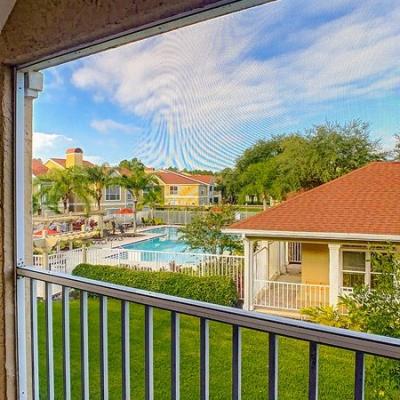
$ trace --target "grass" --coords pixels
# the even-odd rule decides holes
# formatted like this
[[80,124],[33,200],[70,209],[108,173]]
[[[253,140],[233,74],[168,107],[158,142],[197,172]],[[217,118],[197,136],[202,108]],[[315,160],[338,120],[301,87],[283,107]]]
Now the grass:
[[[268,334],[248,330],[244,330],[242,340],[242,384],[243,400],[267,399],[268,347]],[[279,346],[279,396],[280,400],[307,399],[308,365],[308,344],[304,342],[280,337]],[[351,399],[353,394],[354,356],[352,352],[322,346],[320,352],[320,400]],[[210,399],[231,399],[231,327],[218,323],[210,323]],[[194,400],[199,398],[198,384],[199,376],[199,320],[192,317],[181,316],[181,400]],[[155,399],[170,399],[170,313],[162,310],[154,310],[154,367]],[[131,387],[131,398],[144,399],[144,307],[139,305],[130,305]],[[109,345],[109,377],[110,399],[121,399],[121,345],[120,322],[120,302],[109,299],[108,307],[109,329],[108,335]],[[90,399],[100,399],[99,336],[99,304],[97,298],[89,298],[89,352],[90,374]],[[72,399],[80,399],[80,345],[79,300],[70,300]],[[61,302],[54,301],[54,342],[56,399],[63,399],[62,374],[62,335]],[[46,399],[45,320],[45,306],[41,301],[38,306],[40,377],[41,398]]]

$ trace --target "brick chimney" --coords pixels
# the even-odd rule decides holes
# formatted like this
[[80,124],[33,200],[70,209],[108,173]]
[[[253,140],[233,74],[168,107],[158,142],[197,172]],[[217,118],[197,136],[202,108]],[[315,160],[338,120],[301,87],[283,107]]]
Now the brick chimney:
[[70,148],[66,150],[66,168],[67,168],[75,166],[82,166],[83,164],[83,153],[82,149],[78,148]]

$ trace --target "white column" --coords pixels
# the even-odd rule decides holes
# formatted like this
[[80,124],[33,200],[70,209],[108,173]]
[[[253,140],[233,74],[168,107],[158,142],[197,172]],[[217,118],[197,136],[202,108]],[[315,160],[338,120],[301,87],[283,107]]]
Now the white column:
[[245,237],[243,240],[244,246],[244,301],[243,308],[248,311],[253,309],[253,296],[254,274],[254,243],[249,239]]
[[329,252],[329,299],[330,305],[334,306],[337,305],[340,292],[341,281],[340,254],[340,244],[335,244],[331,243],[328,244]]

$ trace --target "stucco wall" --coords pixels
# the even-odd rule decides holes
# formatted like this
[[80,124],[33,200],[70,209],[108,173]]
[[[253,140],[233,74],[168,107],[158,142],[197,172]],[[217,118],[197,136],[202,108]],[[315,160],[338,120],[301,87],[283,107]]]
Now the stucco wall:
[[329,253],[327,244],[320,244],[302,243],[302,265],[301,267],[302,283],[315,284],[329,284]]
[[[120,34],[134,32],[145,26],[153,26],[162,21],[174,20],[177,16],[196,15],[194,19],[179,22],[180,26],[200,20],[206,17],[200,13],[225,4],[235,3],[234,7],[224,10],[225,13],[245,6],[241,2],[229,0],[132,0],[96,1],[40,0],[18,0],[0,36],[0,62],[13,64],[30,62],[39,58],[47,57],[72,48],[80,48]],[[160,31],[174,28],[175,24],[167,28],[156,28]]]
[[12,97],[12,70],[0,64],[0,183],[0,300],[0,399],[12,399],[16,397],[14,324],[15,313],[14,302],[14,254],[13,219],[13,170],[12,165],[13,153],[12,126],[13,122],[12,117],[13,106]]

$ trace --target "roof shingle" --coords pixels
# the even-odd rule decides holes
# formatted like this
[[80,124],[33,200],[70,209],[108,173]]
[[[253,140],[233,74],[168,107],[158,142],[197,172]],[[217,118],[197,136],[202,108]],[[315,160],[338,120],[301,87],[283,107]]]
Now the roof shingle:
[[400,235],[400,162],[374,162],[330,182],[296,196],[276,206],[245,220],[230,225],[230,229],[252,231],[266,231],[332,233]]

